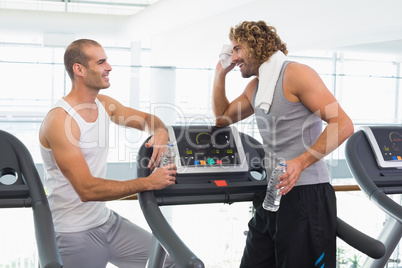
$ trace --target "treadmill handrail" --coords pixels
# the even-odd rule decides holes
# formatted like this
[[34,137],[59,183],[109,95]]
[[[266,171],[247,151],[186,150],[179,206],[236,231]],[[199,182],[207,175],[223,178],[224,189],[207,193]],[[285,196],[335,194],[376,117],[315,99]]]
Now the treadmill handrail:
[[188,268],[204,268],[203,262],[188,248],[171,227],[163,215],[155,199],[153,191],[147,191],[138,194],[138,198],[142,211],[153,233],[161,245],[168,253],[170,257],[179,267]]
[[6,140],[12,147],[17,157],[18,165],[20,166],[21,172],[29,189],[29,195],[31,198],[31,205],[33,212],[34,225],[38,251],[40,267],[45,268],[63,267],[61,258],[56,241],[52,217],[51,213],[41,180],[30,153],[24,144],[14,136],[7,132],[0,130],[0,134],[1,138]]
[[[147,191],[136,194],[145,218],[153,233],[153,234],[160,244],[167,252],[172,260],[180,267],[187,268],[204,268],[203,262],[188,248],[171,227],[162,213],[156,201],[155,196],[153,191]],[[152,137],[150,135],[144,142],[143,146],[141,146],[138,153],[138,157],[142,156],[143,158],[150,159],[150,158],[154,149],[145,147],[145,143]],[[137,171],[139,177],[147,177],[151,172],[149,168],[145,168],[145,166],[138,166]],[[138,163],[142,163],[142,159],[138,158]]]
[[345,222],[338,217],[337,221],[338,223],[337,232],[337,236],[351,246],[357,249],[368,256],[374,259],[379,259],[383,257],[386,251],[385,246],[383,243],[361,232]]
[[378,188],[367,173],[362,163],[358,160],[359,156],[357,155],[359,143],[362,139],[366,138],[364,132],[359,130],[348,139],[346,143],[345,154],[348,164],[349,168],[362,190],[368,195],[369,199],[378,205],[378,207],[398,221],[402,223],[402,207],[390,198]]

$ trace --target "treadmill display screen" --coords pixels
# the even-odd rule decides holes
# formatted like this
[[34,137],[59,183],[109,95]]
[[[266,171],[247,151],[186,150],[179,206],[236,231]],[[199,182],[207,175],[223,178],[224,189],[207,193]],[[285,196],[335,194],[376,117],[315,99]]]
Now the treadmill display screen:
[[402,130],[396,130],[380,128],[371,128],[373,134],[376,140],[382,156],[385,161],[402,161]]
[[175,137],[177,142],[181,165],[184,167],[207,166],[231,166],[240,164],[240,162],[236,143],[230,128],[223,128],[210,127],[203,129],[199,128],[189,129],[185,132],[181,132],[180,130],[175,130]]

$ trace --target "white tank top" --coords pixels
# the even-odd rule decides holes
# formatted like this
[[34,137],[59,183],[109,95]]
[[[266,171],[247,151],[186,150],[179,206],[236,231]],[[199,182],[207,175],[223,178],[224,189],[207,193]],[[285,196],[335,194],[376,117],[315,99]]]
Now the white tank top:
[[[57,232],[75,232],[87,230],[101,225],[106,222],[110,214],[110,210],[106,206],[105,202],[82,202],[70,183],[63,175],[59,169],[56,163],[51,149],[46,148],[40,145],[40,149],[45,172],[44,177],[44,185],[47,191],[49,204],[51,209],[55,230]],[[63,108],[77,123],[80,129],[81,134],[79,144],[90,170],[91,174],[95,177],[105,178],[107,165],[106,165],[109,143],[109,126],[110,120],[108,114],[97,98],[95,101],[98,107],[98,117],[96,121],[88,123],[75,111],[80,108],[79,106],[72,108],[63,98],[56,103],[52,109],[59,107]]]

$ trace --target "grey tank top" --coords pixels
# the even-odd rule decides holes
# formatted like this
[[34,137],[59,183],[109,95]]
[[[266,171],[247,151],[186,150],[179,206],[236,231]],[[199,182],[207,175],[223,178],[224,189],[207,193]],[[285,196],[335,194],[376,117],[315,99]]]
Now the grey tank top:
[[[322,120],[300,102],[294,103],[286,99],[283,93],[283,76],[285,69],[290,62],[286,61],[283,66],[276,85],[271,106],[267,114],[261,109],[255,108],[255,97],[258,90],[258,83],[255,89],[252,99],[257,124],[263,141],[265,154],[264,163],[268,177],[277,164],[282,160],[291,160],[299,156],[315,143],[322,131]],[[296,186],[330,182],[328,169],[323,159],[306,168],[301,174],[296,184]]]

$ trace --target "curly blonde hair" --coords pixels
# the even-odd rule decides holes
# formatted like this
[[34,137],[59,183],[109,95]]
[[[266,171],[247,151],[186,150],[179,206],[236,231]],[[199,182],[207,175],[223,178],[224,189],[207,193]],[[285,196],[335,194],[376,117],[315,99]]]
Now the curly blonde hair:
[[231,27],[229,35],[229,39],[245,46],[245,48],[251,58],[258,59],[261,64],[266,61],[275,53],[280,50],[286,55],[288,52],[286,43],[283,43],[278,35],[275,27],[269,26],[263,21],[254,22],[250,21],[244,21],[235,27]]

